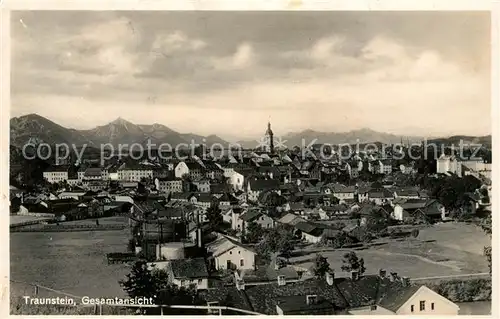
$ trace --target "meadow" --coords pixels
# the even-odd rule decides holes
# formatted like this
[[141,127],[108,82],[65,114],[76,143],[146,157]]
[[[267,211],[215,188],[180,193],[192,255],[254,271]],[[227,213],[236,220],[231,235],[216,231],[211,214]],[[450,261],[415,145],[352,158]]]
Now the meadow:
[[[416,239],[391,239],[386,243],[355,251],[358,256],[364,258],[367,273],[377,273],[382,268],[412,278],[459,275],[488,272],[487,260],[483,255],[483,247],[491,244],[491,240],[478,226],[464,223],[444,223],[435,225],[422,229]],[[331,251],[325,251],[320,254],[326,257],[334,270],[339,271],[342,265],[342,256],[350,249],[339,249]],[[311,253],[290,259],[294,264],[308,268],[312,267],[315,253]]]
[[[15,281],[29,283],[34,283],[78,296],[106,297],[125,296],[124,292],[117,281],[123,279],[131,267],[125,264],[107,265],[106,253],[126,251],[129,234],[129,230],[120,230],[118,231],[59,232],[10,233],[10,278]],[[32,295],[34,288],[28,284],[16,283],[11,283],[11,296]],[[44,292],[41,288],[38,293],[48,296],[58,296],[51,292]]]

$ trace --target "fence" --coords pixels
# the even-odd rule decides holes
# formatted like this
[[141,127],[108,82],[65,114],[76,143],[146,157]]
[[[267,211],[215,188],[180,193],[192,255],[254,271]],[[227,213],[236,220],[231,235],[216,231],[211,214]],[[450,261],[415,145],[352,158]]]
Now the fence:
[[37,227],[33,228],[26,226],[22,228],[11,228],[10,232],[63,232],[86,231],[95,231],[116,230],[123,230],[128,226],[122,225],[115,225],[111,224],[107,225],[106,224],[100,225],[63,225],[65,224],[55,225],[51,224],[49,225],[44,225],[42,226],[38,225]]

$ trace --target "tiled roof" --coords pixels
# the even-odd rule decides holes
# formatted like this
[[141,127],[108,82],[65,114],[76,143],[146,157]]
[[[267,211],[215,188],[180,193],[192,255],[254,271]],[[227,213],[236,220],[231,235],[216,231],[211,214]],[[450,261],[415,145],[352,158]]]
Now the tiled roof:
[[316,295],[320,298],[323,298],[330,301],[333,306],[337,309],[343,309],[347,307],[344,299],[335,286],[330,286],[323,280],[311,279],[303,281],[288,283],[283,286],[279,286],[277,282],[264,285],[258,285],[246,287],[245,292],[255,311],[265,314],[276,315],[276,302],[284,297],[301,296],[305,299],[307,295]]
[[250,222],[254,220],[260,216],[261,214],[262,216],[262,212],[259,210],[251,209],[253,210],[248,210],[242,215],[239,218],[247,222]]
[[306,296],[296,295],[298,296],[292,296],[282,297],[278,298],[278,306],[283,310],[284,314],[302,314],[306,315],[317,314],[335,314],[335,306],[323,297],[319,297],[314,303],[310,304],[307,303]]
[[223,284],[222,282],[218,282],[214,280],[211,280],[209,289],[199,292],[200,297],[207,302],[219,302],[220,305],[246,310],[252,311],[254,310],[251,305],[247,302],[247,298],[244,291],[240,291],[236,288],[234,284]]
[[279,180],[271,179],[267,179],[269,180],[254,180],[249,182],[251,187],[252,191],[275,190],[279,189],[280,184]]
[[406,210],[421,209],[425,207],[427,202],[427,200],[415,199],[408,199],[403,203],[399,204],[402,208]]
[[395,312],[411,297],[420,289],[421,285],[418,285],[405,287],[401,285],[392,285],[391,289],[386,290],[379,302],[380,306],[392,311]]
[[213,257],[216,257],[221,255],[226,252],[235,247],[240,247],[243,249],[245,249],[255,253],[254,249],[253,249],[242,244],[225,236],[223,236],[206,245],[208,251],[211,252]]
[[369,198],[391,198],[394,196],[390,192],[385,189],[372,189],[374,190],[370,190],[368,193]]
[[305,222],[305,220],[299,216],[291,213],[288,213],[282,217],[278,220],[279,223],[286,224],[294,225],[300,222]]
[[170,263],[171,268],[175,278],[177,279],[186,278],[207,278],[208,274],[207,267],[204,258],[196,258],[192,259],[182,259],[172,260]]
[[67,172],[69,168],[68,166],[64,165],[57,165],[53,166],[49,167],[51,168],[46,169],[45,173],[46,172]]

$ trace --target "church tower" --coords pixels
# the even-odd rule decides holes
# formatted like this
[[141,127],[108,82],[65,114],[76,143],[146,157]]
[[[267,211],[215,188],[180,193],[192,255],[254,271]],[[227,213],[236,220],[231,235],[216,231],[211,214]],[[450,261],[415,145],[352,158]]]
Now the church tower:
[[275,152],[274,151],[274,145],[273,132],[271,128],[271,124],[269,120],[265,136],[269,144],[268,145],[268,151],[271,153]]

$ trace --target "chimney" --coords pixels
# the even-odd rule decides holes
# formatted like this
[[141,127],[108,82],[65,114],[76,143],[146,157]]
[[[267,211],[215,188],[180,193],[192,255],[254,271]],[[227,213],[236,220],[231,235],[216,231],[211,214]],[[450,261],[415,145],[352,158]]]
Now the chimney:
[[401,280],[403,287],[409,287],[410,285],[410,278],[405,276],[401,278]]
[[332,271],[328,271],[326,274],[326,281],[328,285],[332,286],[334,282],[334,272]]
[[386,276],[386,270],[384,269],[379,269],[379,277],[381,278],[385,278]]
[[399,275],[395,272],[391,272],[389,277],[391,282],[393,282],[397,280],[398,276]]
[[359,275],[358,271],[351,271],[351,278],[354,282],[355,281],[359,279]]
[[245,283],[243,279],[237,279],[236,282],[236,288],[239,290],[245,290]]

